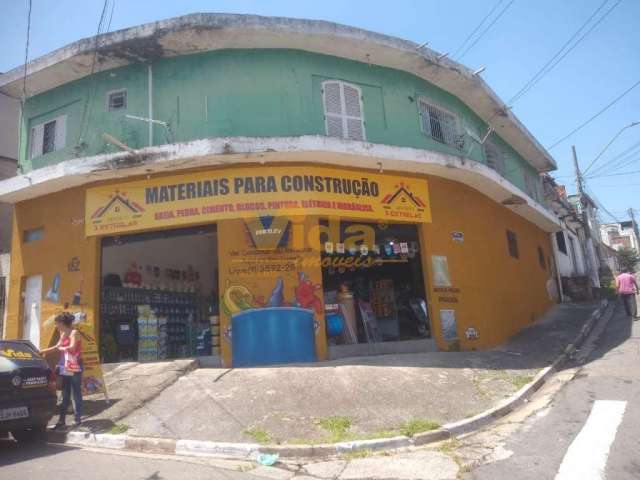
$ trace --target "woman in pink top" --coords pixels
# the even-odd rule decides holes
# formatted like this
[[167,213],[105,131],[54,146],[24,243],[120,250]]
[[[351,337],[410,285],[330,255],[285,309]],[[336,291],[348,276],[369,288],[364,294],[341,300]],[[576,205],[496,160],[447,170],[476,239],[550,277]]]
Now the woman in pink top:
[[82,406],[82,372],[81,343],[79,331],[73,328],[73,315],[66,311],[55,318],[55,324],[60,334],[60,340],[55,346],[41,350],[42,354],[57,350],[61,353],[60,363],[58,367],[58,372],[62,377],[62,401],[60,407],[59,419],[54,429],[64,429],[67,410],[70,405],[72,396],[73,400],[75,417],[74,427],[80,426],[81,422]]
[[638,286],[634,275],[627,269],[623,269],[621,274],[616,277],[616,285],[617,291],[623,302],[626,314],[632,317],[637,317],[636,296],[638,292]]

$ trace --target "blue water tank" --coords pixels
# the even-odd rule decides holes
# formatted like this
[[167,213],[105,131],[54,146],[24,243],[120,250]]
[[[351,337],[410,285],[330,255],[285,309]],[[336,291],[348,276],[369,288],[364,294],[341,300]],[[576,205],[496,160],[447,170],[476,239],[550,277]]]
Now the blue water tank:
[[325,316],[326,323],[327,329],[327,335],[330,337],[336,337],[342,334],[344,327],[344,321],[343,317],[339,314],[335,313],[330,313]]
[[245,310],[232,316],[232,361],[234,367],[253,366],[283,363],[304,362],[316,361],[314,318],[313,310],[294,307],[268,307]]

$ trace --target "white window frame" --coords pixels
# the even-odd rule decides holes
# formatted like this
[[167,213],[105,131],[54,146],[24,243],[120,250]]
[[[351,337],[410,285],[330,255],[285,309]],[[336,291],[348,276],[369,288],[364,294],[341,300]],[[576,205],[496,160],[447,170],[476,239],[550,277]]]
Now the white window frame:
[[[126,88],[120,88],[122,89],[111,90],[106,93],[106,112],[115,112],[128,109],[128,93]],[[125,93],[125,100],[124,107],[115,109],[111,109],[111,101],[110,103],[111,96],[120,93]]]
[[[325,124],[325,134],[329,136],[328,116],[341,119],[343,133],[342,137],[334,137],[337,138],[349,139],[348,131],[349,132],[347,121],[350,120],[359,120],[361,124],[362,134],[362,139],[357,141],[366,141],[366,124],[364,116],[364,111],[362,95],[362,91],[360,87],[351,83],[339,80],[324,80],[321,85],[322,91],[322,99]],[[335,83],[339,85],[340,91],[340,97],[342,114],[328,113],[326,107],[327,104],[325,94],[326,90],[325,86],[330,83]],[[346,114],[346,104],[344,92],[344,87],[345,85],[356,90],[358,93],[358,98],[361,115],[360,117],[351,116]]]
[[[457,142],[450,143],[446,141],[441,141],[432,135],[431,128],[427,132],[425,128],[423,106],[432,108],[440,111],[453,117],[455,124],[455,130],[452,134],[458,138],[462,137],[461,121],[458,115],[454,112],[424,97],[418,97],[417,105],[418,109],[421,131],[427,136],[431,138],[435,141],[444,145],[447,145],[460,150],[460,146]],[[445,131],[443,134],[446,137]]]
[[[29,149],[29,158],[32,159],[63,149],[66,145],[66,115],[60,115],[60,116],[44,121],[35,125],[30,128]],[[55,121],[54,144],[54,148],[52,151],[44,153],[43,151],[44,145],[44,125]]]

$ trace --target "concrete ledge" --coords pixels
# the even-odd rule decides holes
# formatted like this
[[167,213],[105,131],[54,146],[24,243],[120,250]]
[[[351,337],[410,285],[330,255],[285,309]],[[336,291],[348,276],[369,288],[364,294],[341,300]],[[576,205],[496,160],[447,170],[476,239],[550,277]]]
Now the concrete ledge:
[[253,443],[233,443],[139,437],[124,435],[96,434],[81,432],[69,432],[64,443],[75,445],[119,449],[188,456],[201,456],[243,459],[249,459],[260,453],[276,453],[285,458],[300,458],[325,457],[343,453],[367,450],[382,450],[397,449],[437,442],[478,430],[505,416],[515,410],[543,385],[549,377],[559,370],[588,336],[596,323],[602,316],[609,303],[605,299],[592,314],[573,343],[569,344],[553,363],[539,372],[530,383],[524,386],[509,398],[492,408],[473,417],[444,425],[439,429],[418,434],[411,438],[404,436],[329,444],[307,445],[261,445]]
[[175,454],[179,455],[194,456],[213,456],[217,457],[248,458],[253,454],[258,452],[260,444],[240,443],[214,442],[190,440],[177,440],[175,448]]
[[332,360],[352,357],[376,355],[435,352],[439,350],[434,339],[420,339],[418,340],[411,340],[390,342],[370,343],[347,345],[337,345],[329,346],[328,350],[329,354],[329,359]]
[[177,441],[173,439],[127,436],[125,443],[125,448],[129,450],[148,453],[172,454],[176,453],[176,445]]

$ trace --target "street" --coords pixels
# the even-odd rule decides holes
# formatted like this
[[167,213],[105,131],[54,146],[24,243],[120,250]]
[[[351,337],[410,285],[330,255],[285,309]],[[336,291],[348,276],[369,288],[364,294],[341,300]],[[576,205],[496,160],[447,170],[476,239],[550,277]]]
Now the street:
[[471,471],[465,478],[474,480],[529,479],[602,479],[628,480],[640,478],[640,459],[638,433],[640,429],[640,374],[639,353],[640,323],[625,317],[622,305],[618,305],[615,313],[591,352],[582,360],[579,354],[575,366],[584,363],[575,378],[559,391],[549,407],[531,416],[516,433],[507,439],[503,447],[508,458],[481,466]]
[[249,479],[256,480],[260,477],[239,472],[247,462],[226,462],[222,460],[170,457],[129,453],[124,454],[113,451],[80,449],[53,445],[22,447],[12,442],[7,441],[0,443],[0,479],[50,480],[59,479],[75,480],[79,479],[106,480],[120,477],[129,480],[158,480],[187,479],[194,480],[205,479],[210,480]]

